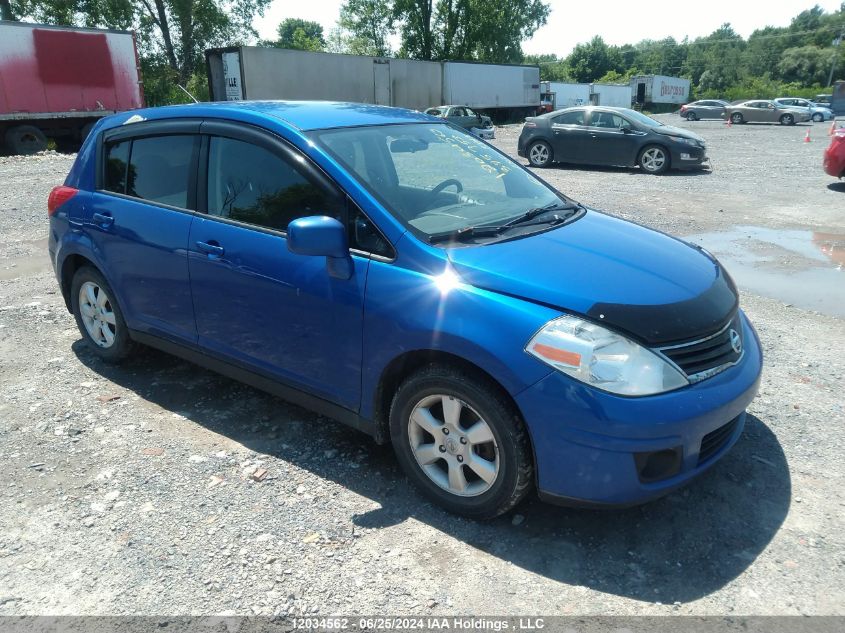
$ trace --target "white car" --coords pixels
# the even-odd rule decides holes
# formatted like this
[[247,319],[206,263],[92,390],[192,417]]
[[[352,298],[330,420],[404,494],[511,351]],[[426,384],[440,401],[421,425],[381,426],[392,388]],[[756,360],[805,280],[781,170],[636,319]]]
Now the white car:
[[821,122],[830,120],[834,118],[832,110],[827,107],[816,104],[806,99],[800,98],[778,98],[773,100],[777,105],[793,108],[798,108],[805,109],[809,112],[811,119],[815,122]]

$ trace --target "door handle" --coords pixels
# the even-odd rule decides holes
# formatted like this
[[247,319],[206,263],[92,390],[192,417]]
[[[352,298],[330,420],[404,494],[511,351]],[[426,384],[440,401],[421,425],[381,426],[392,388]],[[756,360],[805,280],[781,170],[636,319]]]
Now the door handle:
[[214,243],[199,241],[195,243],[199,251],[207,254],[210,258],[215,257],[219,257],[223,256],[225,251],[224,248]]
[[108,228],[114,224],[114,218],[109,214],[94,212],[92,215],[92,220],[103,228]]

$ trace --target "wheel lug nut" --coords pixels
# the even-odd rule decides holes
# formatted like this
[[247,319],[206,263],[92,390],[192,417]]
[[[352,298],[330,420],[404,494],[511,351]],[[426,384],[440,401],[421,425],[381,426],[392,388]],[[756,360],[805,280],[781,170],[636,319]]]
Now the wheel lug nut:
[[460,439],[460,443],[465,445],[466,443],[467,445],[467,438],[465,437],[461,437]]
[[444,445],[440,445],[439,447],[439,451],[442,453],[444,453],[446,452],[446,448]]
[[445,427],[443,429],[443,433],[444,435],[448,435],[449,433],[449,429]]
[[464,461],[464,458],[460,455],[457,456],[457,460],[460,464],[461,463]]

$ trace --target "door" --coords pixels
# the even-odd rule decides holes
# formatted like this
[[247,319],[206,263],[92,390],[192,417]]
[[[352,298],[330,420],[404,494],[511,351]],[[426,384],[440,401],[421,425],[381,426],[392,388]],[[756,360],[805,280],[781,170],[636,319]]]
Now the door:
[[200,208],[208,213],[197,217],[191,228],[188,258],[199,345],[210,352],[357,412],[360,397],[363,295],[369,259],[355,256],[353,277],[343,280],[328,276],[325,258],[296,255],[287,250],[285,232],[291,219],[312,215],[345,216],[345,198],[304,156],[274,137],[223,123],[204,123],[203,164],[207,164],[207,175],[200,177]]
[[629,120],[614,112],[593,110],[590,114],[589,125],[587,129],[588,136],[583,146],[581,154],[584,162],[592,164],[617,165],[632,165],[636,163],[637,152],[644,133],[636,129]]
[[380,60],[374,60],[373,70],[374,72],[374,103],[379,105],[391,106],[391,100],[390,64],[386,61]]
[[187,249],[190,227],[193,217],[196,162],[199,149],[199,136],[188,131],[199,129],[199,123],[183,124],[172,121],[143,129],[149,132],[167,130],[180,133],[135,137],[127,136],[122,129],[104,139],[102,168],[98,176],[99,184],[86,208],[84,228],[105,265],[104,273],[116,292],[128,326],[133,329],[181,342],[195,342],[196,333],[188,273]]
[[553,118],[551,124],[553,153],[555,160],[563,162],[580,162],[582,155],[583,147],[587,141],[588,133],[585,123],[585,110],[575,110],[566,112]]

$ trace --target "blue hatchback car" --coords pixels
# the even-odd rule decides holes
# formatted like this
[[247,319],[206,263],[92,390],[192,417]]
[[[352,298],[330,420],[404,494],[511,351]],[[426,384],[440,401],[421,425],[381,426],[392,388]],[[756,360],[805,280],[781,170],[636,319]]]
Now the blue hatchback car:
[[65,182],[51,192],[49,251],[64,298],[90,348],[105,361],[123,361],[140,344],[156,347],[330,416],[393,445],[404,471],[429,497],[455,513],[483,519],[505,513],[535,488],[543,499],[569,504],[630,505],[661,496],[711,467],[737,440],[760,379],[762,359],[758,337],[739,306],[735,284],[711,254],[673,237],[588,209],[561,194],[506,155],[447,122],[420,113],[370,105],[316,102],[233,102],[150,109],[106,117],[91,132]]

